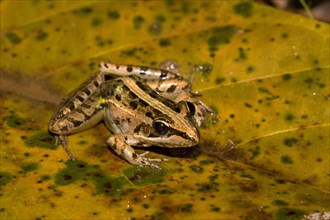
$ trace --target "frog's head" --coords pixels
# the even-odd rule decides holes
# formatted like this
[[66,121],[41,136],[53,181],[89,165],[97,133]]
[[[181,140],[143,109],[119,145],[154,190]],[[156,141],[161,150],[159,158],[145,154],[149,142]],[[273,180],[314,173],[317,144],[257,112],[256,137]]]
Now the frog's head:
[[188,147],[196,145],[199,143],[199,132],[198,130],[192,121],[179,117],[173,119],[163,116],[154,119],[152,125],[143,125],[140,127],[139,132],[136,132],[136,136],[142,143],[150,145],[162,146],[171,148],[180,147]]

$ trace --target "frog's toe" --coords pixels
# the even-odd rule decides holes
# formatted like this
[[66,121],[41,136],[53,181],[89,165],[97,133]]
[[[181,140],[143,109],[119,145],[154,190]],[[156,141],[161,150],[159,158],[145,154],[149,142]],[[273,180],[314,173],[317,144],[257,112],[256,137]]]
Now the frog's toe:
[[151,158],[143,157],[149,152],[145,152],[145,153],[139,155],[141,160],[140,161],[140,165],[147,165],[157,168],[161,168],[157,165],[160,165],[158,164],[164,161],[168,161],[168,159],[166,158]]
[[140,166],[149,166],[154,168],[161,169],[161,167],[160,167],[156,164],[152,163],[149,163],[145,164],[140,164]]
[[163,161],[167,161],[170,159],[164,158],[149,158],[145,157],[149,152],[150,151],[146,151],[143,153],[139,154],[139,158],[140,156],[141,158],[146,159],[151,162],[159,162],[159,163]]
[[143,153],[139,154],[140,157],[145,157],[149,152],[150,151],[146,151]]

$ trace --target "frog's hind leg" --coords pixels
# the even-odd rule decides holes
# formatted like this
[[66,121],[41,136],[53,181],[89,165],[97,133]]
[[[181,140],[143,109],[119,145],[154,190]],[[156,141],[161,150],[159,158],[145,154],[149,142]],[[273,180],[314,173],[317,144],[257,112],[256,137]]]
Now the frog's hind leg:
[[155,80],[159,79],[163,80],[172,79],[183,78],[178,74],[166,70],[141,66],[127,65],[121,65],[103,62],[102,61],[99,65],[100,72],[106,75],[121,76],[129,76],[134,75],[138,76],[143,79],[150,80]]
[[67,137],[63,135],[56,135],[55,137],[56,145],[57,145],[61,144],[63,148],[66,152],[70,159],[70,160],[74,161],[76,160],[72,153],[69,149],[67,145]]

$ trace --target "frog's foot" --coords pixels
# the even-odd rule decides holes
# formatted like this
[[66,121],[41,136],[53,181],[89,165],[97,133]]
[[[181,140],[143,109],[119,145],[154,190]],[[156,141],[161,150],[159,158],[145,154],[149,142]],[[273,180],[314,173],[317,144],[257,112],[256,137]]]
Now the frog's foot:
[[146,158],[145,155],[146,155],[150,152],[147,151],[141,154],[138,155],[142,158],[142,159],[146,161],[146,163],[140,164],[140,165],[144,166],[142,165],[147,165],[160,169],[159,164],[164,161],[168,161],[170,159],[164,158]]
[[55,138],[55,142],[56,146],[60,144],[64,147],[63,148],[66,152],[70,159],[70,160],[75,161],[75,159],[72,153],[69,149],[67,145],[67,140],[66,136],[62,135],[56,135]]
[[136,145],[138,144],[138,140],[137,140],[132,136],[134,135],[120,134],[119,134],[111,136],[107,141],[107,142],[111,147],[117,154],[125,159],[130,163],[136,165],[149,165],[158,168],[158,164],[163,161],[165,161],[168,159],[158,158],[148,158],[144,156],[149,152],[147,152],[138,155],[130,145]]

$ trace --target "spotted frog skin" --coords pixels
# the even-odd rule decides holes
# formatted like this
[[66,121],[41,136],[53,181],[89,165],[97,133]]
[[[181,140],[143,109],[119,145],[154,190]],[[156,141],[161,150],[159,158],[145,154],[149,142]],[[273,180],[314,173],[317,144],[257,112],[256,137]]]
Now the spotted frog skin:
[[157,166],[158,163],[165,159],[145,157],[145,154],[137,154],[131,146],[159,146],[172,148],[189,147],[198,144],[199,138],[198,128],[212,110],[195,97],[195,93],[190,91],[190,83],[178,74],[166,70],[135,66],[110,64],[102,62],[100,66],[100,71],[86,81],[63,100],[49,122],[49,131],[55,135],[57,143],[61,143],[71,159],[75,160],[67,145],[66,136],[91,128],[102,120],[113,134],[106,141],[116,153],[132,164]]

